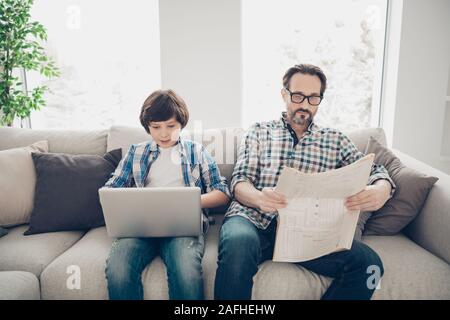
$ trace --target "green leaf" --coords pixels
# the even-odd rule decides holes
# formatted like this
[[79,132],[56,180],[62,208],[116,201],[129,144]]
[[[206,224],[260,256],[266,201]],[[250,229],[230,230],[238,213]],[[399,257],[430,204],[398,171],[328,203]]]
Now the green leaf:
[[2,111],[0,119],[0,124],[7,124],[12,122],[15,117],[25,118],[29,115],[31,110],[45,106],[44,93],[49,89],[45,86],[37,87],[28,95],[21,90],[22,83],[18,81],[18,77],[13,77],[11,72],[15,69],[22,68],[26,71],[34,70],[38,71],[47,78],[60,76],[60,72],[52,58],[46,56],[42,42],[47,41],[47,33],[45,27],[37,21],[30,21],[31,17],[30,12],[34,0],[0,0],[0,69],[3,69],[0,73],[0,110]]

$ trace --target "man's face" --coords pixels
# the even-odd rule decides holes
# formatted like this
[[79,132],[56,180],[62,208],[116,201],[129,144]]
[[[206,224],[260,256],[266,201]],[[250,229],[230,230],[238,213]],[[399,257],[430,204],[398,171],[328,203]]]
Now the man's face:
[[[291,101],[291,95],[284,87],[281,91],[282,97],[286,104],[288,121],[294,129],[297,127],[308,126],[312,121],[318,110],[318,106],[309,105],[308,99],[304,99],[302,103],[295,103]],[[318,76],[300,73],[296,73],[290,78],[289,90],[293,93],[300,93],[306,96],[320,96],[321,82]]]
[[177,121],[175,117],[173,117],[165,121],[157,122],[150,122],[149,126],[150,134],[154,140],[160,147],[164,148],[168,148],[174,146],[178,140],[180,134],[181,128],[181,124]]

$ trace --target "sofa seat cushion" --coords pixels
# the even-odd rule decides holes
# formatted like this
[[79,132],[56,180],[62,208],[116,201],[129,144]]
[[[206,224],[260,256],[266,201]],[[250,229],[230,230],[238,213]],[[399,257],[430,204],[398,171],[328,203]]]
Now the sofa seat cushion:
[[33,274],[29,272],[19,271],[0,271],[0,300],[40,300],[40,292],[39,281],[37,277]]
[[[379,253],[384,263],[385,273],[381,281],[381,288],[375,292],[373,299],[450,299],[450,266],[440,259],[420,247],[403,235],[393,236],[363,236],[363,241]],[[107,235],[105,227],[101,227],[90,231],[78,242],[55,260],[41,274],[41,299],[108,299],[106,279],[104,271],[112,240]],[[258,274],[254,278],[253,299],[319,299],[333,280],[289,263],[267,261],[261,264]],[[203,262],[206,300],[214,297],[214,282],[217,265],[217,252],[219,232],[222,217],[217,215],[215,224],[210,227],[207,237]],[[144,299],[168,299],[168,291],[166,269],[161,259],[158,257],[143,271]],[[66,284],[69,277],[68,271],[71,266],[78,266],[81,274],[80,289],[68,289]]]
[[[89,231],[82,239],[56,259],[41,273],[41,289],[42,299],[108,299],[107,286],[105,275],[106,260],[109,254],[113,239],[108,236],[105,227],[100,227]],[[168,299],[168,290],[166,268],[160,257],[156,257],[142,273],[142,277],[144,285],[144,299]],[[213,298],[213,292],[217,258],[217,248],[219,229],[222,217],[217,215],[215,224],[210,226],[207,236],[205,247],[205,253],[203,261],[203,269],[205,285],[205,296],[208,300]],[[67,286],[67,282],[73,271],[73,266],[79,270],[80,278],[80,288],[71,285]]]
[[378,252],[384,264],[385,273],[381,281],[381,289],[376,291],[373,298],[378,299],[450,299],[450,265],[441,259],[416,244],[403,234],[395,236],[365,236],[363,241],[377,252]]
[[[113,239],[107,236],[106,227],[99,227],[90,230],[73,246],[61,255],[45,268],[41,275],[41,299],[51,300],[58,299],[99,299],[99,300],[108,298],[105,274],[105,269],[106,261]],[[75,277],[80,276],[78,284]]]
[[30,272],[39,277],[44,268],[51,262],[75,243],[83,236],[84,232],[75,231],[63,232],[56,232],[25,236],[23,234],[28,227],[27,224],[9,229],[9,233],[0,239],[0,271],[25,271]]
[[[380,284],[380,289],[375,291],[372,299],[450,299],[450,266],[442,260],[422,248],[403,235],[403,233],[395,236],[363,236],[363,242],[367,244],[379,254],[383,262],[385,272]],[[306,269],[287,263],[278,263],[266,260],[260,267],[259,271],[254,279],[253,299],[319,299],[331,283],[331,278],[320,276]]]

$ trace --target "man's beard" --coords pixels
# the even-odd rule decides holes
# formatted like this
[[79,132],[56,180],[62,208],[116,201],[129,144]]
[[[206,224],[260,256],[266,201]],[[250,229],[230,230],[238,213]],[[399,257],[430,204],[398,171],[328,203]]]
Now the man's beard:
[[[309,126],[309,125],[313,120],[313,115],[310,110],[309,110],[301,108],[297,109],[292,112],[288,111],[289,120],[297,125],[302,126]],[[302,111],[308,114],[309,115],[302,114],[298,114],[296,113],[300,111]]]

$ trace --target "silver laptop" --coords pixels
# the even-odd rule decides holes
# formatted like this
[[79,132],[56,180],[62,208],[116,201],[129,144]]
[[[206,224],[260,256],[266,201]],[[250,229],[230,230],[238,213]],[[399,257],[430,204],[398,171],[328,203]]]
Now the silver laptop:
[[99,189],[100,202],[102,207],[106,224],[107,232],[110,237],[166,237],[189,236],[197,236],[201,233],[202,219],[202,213],[200,200],[201,192],[200,188],[196,187],[176,187],[156,188],[103,188]]

